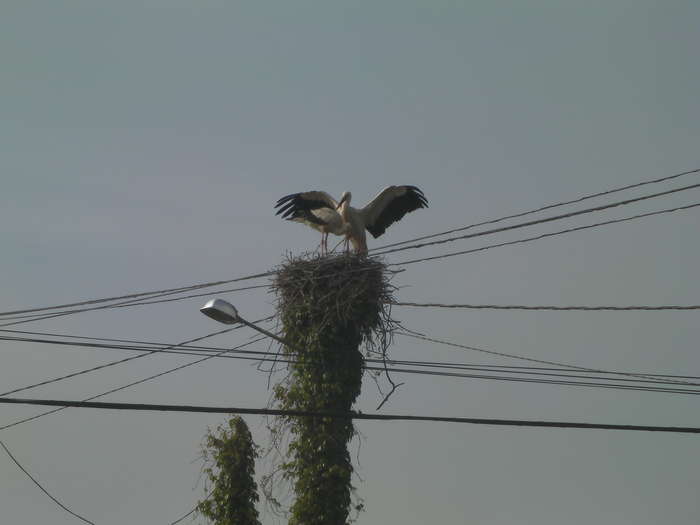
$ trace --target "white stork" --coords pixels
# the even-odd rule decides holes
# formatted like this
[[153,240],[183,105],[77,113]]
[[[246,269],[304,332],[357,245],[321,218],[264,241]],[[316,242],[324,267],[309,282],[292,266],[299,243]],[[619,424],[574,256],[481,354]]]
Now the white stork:
[[277,214],[288,220],[304,223],[322,233],[321,248],[322,253],[327,252],[327,238],[329,233],[343,236],[352,243],[357,253],[367,253],[366,230],[376,238],[382,235],[390,225],[399,220],[407,213],[420,208],[428,207],[428,203],[422,191],[414,186],[404,185],[400,186],[390,186],[382,190],[371,202],[361,209],[350,207],[351,192],[344,192],[339,201],[335,201],[329,194],[321,191],[311,191],[283,196],[274,206],[278,209]]

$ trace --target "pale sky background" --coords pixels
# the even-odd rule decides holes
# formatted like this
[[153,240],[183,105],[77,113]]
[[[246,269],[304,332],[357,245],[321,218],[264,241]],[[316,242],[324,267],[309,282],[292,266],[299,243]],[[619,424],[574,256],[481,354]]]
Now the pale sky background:
[[[275,217],[271,205],[284,194],[311,189],[352,193],[359,206],[387,184],[416,184],[424,190],[432,207],[407,216],[370,247],[444,230],[615,187],[700,167],[699,3],[691,1],[394,1],[312,2],[59,1],[5,0],[0,7],[0,152],[1,312],[256,274],[276,266],[285,252],[314,249],[318,234]],[[580,430],[545,430],[428,423],[358,422],[363,436],[356,484],[368,507],[359,524],[461,523],[482,525],[697,524],[700,516],[700,438],[686,435]],[[698,210],[690,211],[412,266],[396,277],[399,300],[510,304],[699,304]],[[199,445],[207,427],[226,420],[221,416],[139,413],[71,409],[0,432],[0,438],[52,494],[97,524],[166,524],[184,514],[201,496]],[[700,376],[697,312],[522,312],[409,310],[396,307],[393,314],[412,329],[465,344],[588,367]],[[698,426],[698,397],[412,375],[383,410],[387,413],[581,421],[626,424]],[[263,407],[268,398],[266,375],[242,360],[212,360],[105,398],[114,401]],[[204,298],[156,305],[87,313],[21,325],[17,329],[176,343],[220,329],[197,311]],[[130,352],[1,342],[0,385],[4,391],[127,356]],[[13,525],[78,523],[47,498],[0,453],[0,521]],[[81,399],[194,359],[188,356],[157,355],[20,394],[25,397]],[[470,248],[577,225],[700,201],[697,189],[635,206],[512,233],[395,254],[388,262]],[[523,364],[397,337],[394,358],[503,364]],[[250,320],[273,313],[274,297],[258,290],[225,295]],[[43,411],[44,407],[1,406],[0,425]],[[695,174],[673,183],[634,190],[599,203],[699,182]],[[368,378],[357,408],[371,413],[381,398]],[[206,344],[234,346],[252,335],[242,331],[210,339]],[[246,417],[259,445],[268,443],[262,418]],[[264,524],[280,523],[264,512]]]

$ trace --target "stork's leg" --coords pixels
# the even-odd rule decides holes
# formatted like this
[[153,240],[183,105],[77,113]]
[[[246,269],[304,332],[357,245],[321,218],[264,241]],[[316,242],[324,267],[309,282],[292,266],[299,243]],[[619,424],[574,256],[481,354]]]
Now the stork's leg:
[[327,245],[328,233],[324,232],[322,232],[321,250],[321,254],[323,255],[327,255]]

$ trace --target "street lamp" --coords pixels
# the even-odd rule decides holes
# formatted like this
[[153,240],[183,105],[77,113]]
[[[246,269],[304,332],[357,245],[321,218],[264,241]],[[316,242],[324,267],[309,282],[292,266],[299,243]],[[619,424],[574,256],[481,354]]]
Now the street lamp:
[[239,316],[236,308],[227,301],[217,298],[207,302],[200,310],[203,314],[215,320],[224,324],[233,324],[240,323],[253,329],[264,335],[273,339],[282,344],[286,345],[285,341],[274,334],[261,328]]
[[212,299],[205,304],[200,310],[205,315],[219,322],[226,324],[235,324],[241,321],[241,320],[235,307],[228,302],[221,299]]

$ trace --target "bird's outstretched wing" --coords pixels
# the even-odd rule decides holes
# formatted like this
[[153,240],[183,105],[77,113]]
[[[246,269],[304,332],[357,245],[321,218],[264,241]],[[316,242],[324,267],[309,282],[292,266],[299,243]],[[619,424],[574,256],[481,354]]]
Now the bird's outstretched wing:
[[285,196],[278,200],[274,207],[278,209],[276,215],[282,215],[282,218],[293,220],[299,218],[311,216],[310,211],[322,208],[329,208],[335,210],[338,204],[328,193],[321,191],[308,191],[306,192],[292,194]]
[[420,208],[428,207],[428,203],[422,191],[415,186],[404,185],[400,186],[390,186],[381,191],[374,199],[361,210],[366,228],[375,238],[381,236],[390,225],[398,221],[407,213]]

